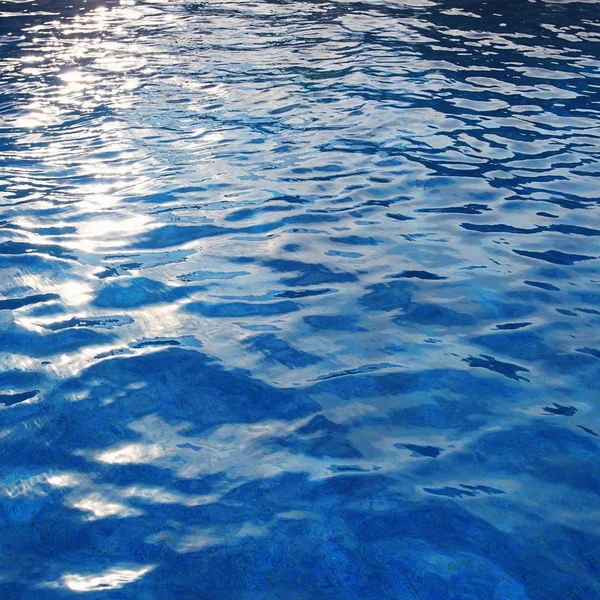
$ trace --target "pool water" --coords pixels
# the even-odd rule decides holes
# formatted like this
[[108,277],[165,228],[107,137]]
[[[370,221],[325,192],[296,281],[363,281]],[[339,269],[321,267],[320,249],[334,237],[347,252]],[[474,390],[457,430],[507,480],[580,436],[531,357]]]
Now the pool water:
[[600,599],[600,23],[598,2],[433,0],[163,1],[4,0],[0,5],[0,596],[1,600],[108,599],[163,600],[594,600]]

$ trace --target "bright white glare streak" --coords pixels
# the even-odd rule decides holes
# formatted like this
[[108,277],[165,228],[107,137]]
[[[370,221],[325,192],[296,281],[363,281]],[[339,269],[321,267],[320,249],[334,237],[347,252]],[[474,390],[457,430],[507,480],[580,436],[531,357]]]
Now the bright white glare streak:
[[79,575],[81,574],[66,574],[62,576],[59,582],[48,585],[51,587],[64,587],[75,592],[91,592],[122,588],[122,587],[139,579],[154,569],[156,565],[151,565],[138,568],[114,568],[99,574]]

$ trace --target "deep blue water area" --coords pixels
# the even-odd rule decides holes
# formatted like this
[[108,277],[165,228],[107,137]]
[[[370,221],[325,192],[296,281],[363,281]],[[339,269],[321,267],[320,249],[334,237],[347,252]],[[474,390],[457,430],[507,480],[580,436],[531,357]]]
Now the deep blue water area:
[[530,600],[599,600],[600,583],[600,3],[529,0],[206,0],[0,0],[0,600]]

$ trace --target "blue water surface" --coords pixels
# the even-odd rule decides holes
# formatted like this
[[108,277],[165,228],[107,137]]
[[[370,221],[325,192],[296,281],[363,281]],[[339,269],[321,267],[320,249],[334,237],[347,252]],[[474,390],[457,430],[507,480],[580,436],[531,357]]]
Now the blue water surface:
[[206,0],[2,0],[0,15],[0,599],[221,600],[600,600],[600,3],[529,0]]

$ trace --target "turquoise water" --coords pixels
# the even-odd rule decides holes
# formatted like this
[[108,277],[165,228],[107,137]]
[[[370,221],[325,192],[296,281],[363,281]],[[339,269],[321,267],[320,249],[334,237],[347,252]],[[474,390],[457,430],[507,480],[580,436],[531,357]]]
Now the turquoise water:
[[0,594],[2,600],[106,599],[177,600],[598,600],[600,596],[600,241],[600,25],[597,2],[355,1],[239,2],[4,0],[0,5]]

